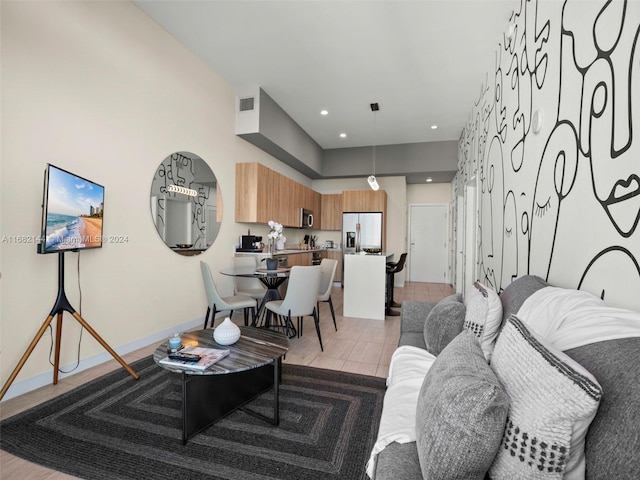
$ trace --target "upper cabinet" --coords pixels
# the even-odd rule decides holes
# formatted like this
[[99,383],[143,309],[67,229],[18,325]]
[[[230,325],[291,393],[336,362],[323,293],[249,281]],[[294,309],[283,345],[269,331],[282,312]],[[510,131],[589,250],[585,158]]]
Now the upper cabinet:
[[323,194],[321,197],[321,225],[323,230],[336,230],[340,231],[342,229],[343,195],[341,194]]
[[321,194],[257,162],[236,164],[236,180],[235,221],[241,223],[266,223],[272,219],[286,227],[298,228],[300,220],[300,209],[304,208],[314,213],[314,230],[342,230],[342,212],[382,212],[386,216],[387,195],[385,191],[360,190],[345,191],[341,194]]
[[386,192],[382,190],[375,191],[371,190],[356,190],[352,191],[343,191],[343,199],[342,208],[343,212],[382,212],[386,214],[387,196]]
[[256,162],[236,164],[236,182],[235,221],[242,223],[266,223],[272,219],[286,227],[299,228],[300,216],[300,209],[304,208],[314,211],[317,221],[315,226],[316,230],[322,227],[318,224],[320,220],[320,194],[297,182]]

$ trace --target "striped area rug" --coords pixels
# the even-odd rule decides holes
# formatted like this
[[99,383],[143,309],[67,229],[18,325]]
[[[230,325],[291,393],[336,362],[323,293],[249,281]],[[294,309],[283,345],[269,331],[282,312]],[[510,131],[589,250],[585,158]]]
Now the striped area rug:
[[[294,480],[366,479],[365,466],[376,437],[385,388],[384,379],[314,368],[284,364],[280,396],[280,425],[276,427],[238,410],[192,438],[183,446],[181,440],[181,402],[180,377],[156,366],[150,356],[131,365],[141,375],[139,380],[133,380],[125,370],[119,369],[45,403],[3,421],[0,425],[0,445],[2,449],[32,462],[85,479],[280,479]],[[250,404],[252,409],[270,415],[272,393],[267,392]]]

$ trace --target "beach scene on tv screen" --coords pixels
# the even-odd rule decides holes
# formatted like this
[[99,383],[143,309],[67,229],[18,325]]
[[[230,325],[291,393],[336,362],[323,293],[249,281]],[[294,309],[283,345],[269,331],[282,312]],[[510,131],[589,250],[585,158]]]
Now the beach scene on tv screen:
[[102,230],[104,195],[104,188],[101,186],[51,166],[49,173],[46,221],[46,250],[50,251],[98,247],[102,246]]

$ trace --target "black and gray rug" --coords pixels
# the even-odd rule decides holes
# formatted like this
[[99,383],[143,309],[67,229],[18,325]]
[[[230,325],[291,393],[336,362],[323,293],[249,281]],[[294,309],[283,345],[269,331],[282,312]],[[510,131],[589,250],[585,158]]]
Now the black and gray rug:
[[[136,382],[122,368],[52,400],[3,421],[0,425],[0,445],[2,449],[32,462],[85,479],[235,479],[285,479],[289,480],[334,479],[364,479],[366,462],[376,437],[385,387],[385,379],[285,364],[280,392],[280,425],[276,427],[243,412],[235,412],[192,438],[184,447],[181,441],[181,404],[180,377],[157,367],[150,356],[131,365],[141,376]],[[270,414],[272,395],[268,392],[250,404],[253,409]]]

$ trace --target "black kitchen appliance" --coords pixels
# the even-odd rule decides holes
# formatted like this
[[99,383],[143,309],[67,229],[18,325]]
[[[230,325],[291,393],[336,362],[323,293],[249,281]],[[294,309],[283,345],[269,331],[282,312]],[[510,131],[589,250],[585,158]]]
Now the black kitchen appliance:
[[261,252],[265,246],[262,243],[262,236],[246,235],[242,235],[240,238],[240,247],[236,247],[236,252]]

